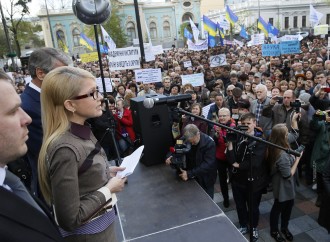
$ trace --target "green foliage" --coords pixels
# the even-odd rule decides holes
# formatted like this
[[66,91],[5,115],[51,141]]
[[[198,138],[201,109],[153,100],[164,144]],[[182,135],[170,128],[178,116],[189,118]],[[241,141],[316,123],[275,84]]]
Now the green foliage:
[[11,32],[13,36],[15,47],[15,51],[16,49],[17,56],[21,56],[20,43],[18,35],[19,31],[20,24],[22,23],[23,19],[23,17],[29,14],[29,8],[27,4],[32,1],[30,0],[10,0],[10,5],[8,10],[7,8],[7,12],[9,16],[9,29]]
[[[123,17],[119,14],[118,7],[111,1],[112,6],[110,18],[104,23],[102,25],[107,32],[116,44],[117,48],[120,48],[126,46],[127,42],[127,37],[124,31],[125,30],[121,28],[121,17]],[[92,25],[85,25],[84,27],[84,31],[85,35],[94,41],[95,41],[94,26]],[[97,25],[99,36],[101,32],[101,30],[99,26],[98,27]]]
[[0,43],[3,43],[0,46],[0,58],[1,58],[7,54],[8,53],[9,53],[8,45],[4,43],[7,43],[4,31],[1,25],[0,32]]
[[192,30],[189,22],[184,22],[186,23],[182,23],[180,26],[180,37],[183,39],[185,39],[184,34],[184,29],[187,28],[187,30],[191,32],[192,34]]
[[21,21],[21,23],[18,27],[18,34],[17,34],[20,45],[37,47],[41,47],[44,46],[44,42],[36,33],[43,31],[41,25],[34,25],[33,23],[26,21]]

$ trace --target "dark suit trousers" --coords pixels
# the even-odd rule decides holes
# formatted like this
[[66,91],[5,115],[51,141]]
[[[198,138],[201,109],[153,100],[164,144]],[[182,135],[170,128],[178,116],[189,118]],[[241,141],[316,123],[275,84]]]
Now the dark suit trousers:
[[230,170],[231,165],[226,161],[225,160],[221,160],[217,159],[217,167],[219,179],[220,186],[223,198],[225,199],[229,199],[228,190],[228,186],[227,179],[228,177],[227,172],[229,168]]

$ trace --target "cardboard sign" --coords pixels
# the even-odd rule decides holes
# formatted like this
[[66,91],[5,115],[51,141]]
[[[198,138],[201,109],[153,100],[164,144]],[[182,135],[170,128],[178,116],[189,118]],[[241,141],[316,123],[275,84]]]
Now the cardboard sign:
[[293,54],[300,53],[300,42],[297,40],[293,40],[295,41],[289,41],[281,42],[280,44],[281,54]]
[[[110,78],[104,78],[106,88],[106,92],[110,92],[114,91],[112,89],[112,84]],[[96,77],[96,81],[97,87],[98,87],[100,92],[102,93],[104,92],[103,88],[102,79],[101,77],[97,78]]]
[[162,80],[161,74],[161,70],[160,68],[154,69],[148,68],[150,69],[143,69],[135,70],[135,74],[136,82],[141,82],[145,84],[150,83],[154,83],[163,81]]
[[262,47],[262,56],[280,56],[281,54],[280,45],[278,44],[263,44]]
[[227,65],[226,59],[226,55],[224,54],[219,54],[221,55],[210,56],[209,60],[210,66],[211,67],[216,67],[220,66]]
[[184,67],[187,68],[192,66],[192,65],[191,61],[184,61]]
[[188,84],[188,83],[195,87],[196,86],[200,86],[204,85],[204,74],[202,73],[196,73],[198,74],[186,75],[181,75],[182,83],[182,85]]
[[140,52],[138,47],[129,47],[127,48],[118,48],[114,50],[109,50],[108,54],[109,58],[109,69],[112,71],[119,70],[136,69],[140,68]]

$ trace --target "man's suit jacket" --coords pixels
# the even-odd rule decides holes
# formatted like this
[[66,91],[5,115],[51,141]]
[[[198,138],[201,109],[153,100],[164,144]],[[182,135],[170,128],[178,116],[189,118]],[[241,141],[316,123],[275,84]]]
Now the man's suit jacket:
[[46,215],[42,213],[19,197],[12,192],[0,186],[0,240],[3,242],[35,242],[40,241],[45,242],[64,241],[60,235],[56,226]]
[[32,173],[32,180],[31,189],[33,193],[36,193],[37,185],[37,162],[40,150],[42,143],[42,139],[43,135],[41,119],[41,112],[40,93],[33,89],[28,85],[22,94],[21,93],[22,108],[32,119],[32,123],[28,126],[29,134],[29,138],[26,143],[28,147],[28,151],[26,156],[31,167]]

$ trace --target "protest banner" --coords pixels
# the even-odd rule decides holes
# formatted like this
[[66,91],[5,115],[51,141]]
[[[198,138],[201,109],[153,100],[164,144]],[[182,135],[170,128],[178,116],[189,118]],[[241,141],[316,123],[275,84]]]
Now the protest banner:
[[149,44],[144,44],[145,60],[147,62],[153,61],[155,60],[155,56],[152,50],[152,46],[149,42]]
[[191,67],[192,65],[191,61],[184,61],[183,63],[185,68]]
[[280,45],[278,44],[263,44],[262,47],[262,56],[280,56],[281,54]]
[[161,70],[160,68],[154,69],[148,68],[150,69],[142,69],[134,70],[135,74],[136,82],[141,82],[145,84],[150,83],[162,82]]
[[281,38],[279,38],[281,42],[288,41],[298,40],[300,41],[304,38],[300,35],[286,35],[282,36]]
[[164,53],[162,45],[158,45],[156,46],[152,46],[152,51],[154,55],[164,54],[162,53]]
[[88,53],[80,54],[80,58],[82,63],[92,62],[94,61],[98,61],[98,53],[96,52],[90,52],[92,53]]
[[209,60],[210,66],[211,67],[216,67],[220,66],[227,65],[226,59],[226,55],[224,54],[218,54],[220,55],[210,56]]
[[[106,89],[107,92],[111,92],[113,91],[112,88],[112,84],[110,78],[104,78]],[[101,93],[105,92],[104,91],[103,88],[102,79],[103,78],[100,77],[96,78],[96,83],[98,88]]]
[[189,84],[190,84],[195,87],[196,86],[200,86],[204,85],[204,74],[202,73],[196,73],[198,74],[185,75],[181,75],[182,83],[182,85]]
[[315,37],[317,35],[323,35],[328,34],[328,26],[330,25],[326,24],[323,24],[325,25],[318,25],[314,27],[314,33]]
[[188,50],[197,51],[207,50],[208,48],[208,41],[206,40],[202,42],[200,42],[197,44],[193,43],[191,40],[187,39]]
[[140,52],[138,47],[130,47],[126,48],[118,48],[114,50],[109,51],[108,55],[109,57],[109,67],[110,71],[121,70],[133,69],[137,69],[140,68]]
[[259,45],[264,44],[265,38],[265,37],[264,33],[260,33],[262,34],[252,34],[251,37],[251,44],[252,46],[257,45]]
[[285,41],[280,43],[280,46],[281,54],[293,54],[300,53],[300,42],[297,40],[293,40],[295,41]]
[[244,43],[241,41],[234,39],[234,43],[239,46],[242,47],[243,47]]

